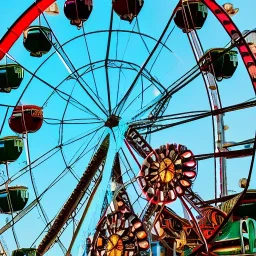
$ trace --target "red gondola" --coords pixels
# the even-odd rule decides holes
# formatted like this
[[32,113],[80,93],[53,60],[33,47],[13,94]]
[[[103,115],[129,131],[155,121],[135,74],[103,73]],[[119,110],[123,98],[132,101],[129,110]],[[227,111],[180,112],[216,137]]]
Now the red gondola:
[[82,26],[83,22],[87,20],[92,12],[93,6],[92,0],[83,0],[85,1],[77,0],[66,0],[65,2],[64,9],[64,13],[66,17],[70,20],[70,24],[72,25],[76,25],[78,28]]
[[126,20],[132,22],[133,18],[137,16],[141,10],[143,6],[144,2],[144,0],[112,0],[112,2],[113,10],[119,15],[122,20]]
[[206,6],[199,0],[192,0],[190,1],[182,1],[182,4],[177,8],[175,18],[174,16],[174,21],[177,26],[183,30],[183,32],[189,32],[190,30],[201,29],[203,26],[207,18],[208,12],[208,10]]
[[20,106],[16,106],[13,111],[12,115],[9,119],[9,125],[12,130],[17,133],[23,134],[29,132],[27,133],[32,133],[37,131],[41,128],[43,121],[43,112],[41,108],[35,105],[24,105]]

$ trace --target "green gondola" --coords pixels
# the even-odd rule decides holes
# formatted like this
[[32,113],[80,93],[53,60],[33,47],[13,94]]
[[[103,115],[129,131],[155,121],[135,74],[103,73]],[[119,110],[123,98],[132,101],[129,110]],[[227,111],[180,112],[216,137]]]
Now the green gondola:
[[25,48],[29,51],[31,56],[36,57],[42,57],[42,55],[47,53],[51,50],[52,44],[52,33],[50,29],[46,27],[40,26],[31,26],[25,31],[24,32],[24,41],[23,43]]
[[8,93],[12,90],[10,89],[17,89],[20,85],[23,79],[24,75],[24,70],[20,65],[16,64],[9,64],[5,65],[0,65],[0,92],[4,92]]
[[218,81],[220,81],[224,78],[231,78],[233,75],[238,65],[237,53],[238,52],[233,50],[223,53],[227,50],[224,48],[214,48],[207,51],[200,60],[201,66],[201,70],[203,71],[207,71],[213,74]]
[[255,241],[256,235],[256,221],[251,218],[246,219],[234,222],[228,222],[224,227],[220,235],[218,236],[213,244],[213,252],[218,255],[255,255],[256,251],[256,245]]
[[8,188],[9,192],[9,197],[8,199],[8,194],[6,190],[7,189],[1,189],[0,192],[0,211],[3,213],[10,213],[11,211],[9,203],[9,199],[10,199],[13,213],[14,212],[19,211],[23,209],[27,203],[29,197],[28,188],[23,186],[17,186],[13,187],[10,187]]
[[15,250],[12,252],[12,256],[37,256],[37,253],[35,248],[22,248],[20,249]]
[[13,162],[17,160],[21,154],[23,149],[23,139],[17,136],[9,136],[0,139],[0,164],[4,164],[7,162]]
[[184,31],[182,32],[187,32],[190,30],[201,29],[203,26],[207,18],[208,13],[208,9],[207,8],[204,4],[197,0],[193,0],[195,1],[182,1],[183,6],[179,6],[177,9],[176,14],[174,18],[174,21],[177,26],[178,27]]

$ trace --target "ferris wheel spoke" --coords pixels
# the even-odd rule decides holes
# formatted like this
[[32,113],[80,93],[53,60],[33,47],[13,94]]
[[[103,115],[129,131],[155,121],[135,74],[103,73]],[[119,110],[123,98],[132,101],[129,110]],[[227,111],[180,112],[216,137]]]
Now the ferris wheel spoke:
[[[13,220],[8,223],[0,229],[0,234],[4,233],[4,232],[10,228],[25,216],[35,207],[39,204],[41,199],[46,192],[47,192],[62,179],[69,170],[66,167],[63,172],[57,176],[53,182],[51,182],[47,188],[31,203],[19,213],[13,218]],[[41,158],[42,157],[38,158],[41,159]]]
[[8,108],[12,108],[16,106],[13,105],[1,104],[0,102],[0,107]]
[[59,119],[53,118],[44,117],[44,120],[47,124],[52,125],[58,125],[62,123],[65,125],[85,124],[98,124],[103,122],[104,121],[99,121],[99,119],[95,118],[81,118],[67,119],[63,119],[63,121]]
[[66,114],[67,109],[69,105],[71,97],[75,87],[76,83],[73,86],[73,87],[69,96],[66,102],[63,113],[62,114],[61,123],[59,127],[59,144],[62,144],[63,142],[63,120]]
[[[140,96],[141,98],[141,110],[143,107],[143,100],[144,96],[143,98],[144,93],[152,87],[153,84],[154,86],[154,83],[150,83],[148,86],[144,87],[143,79],[141,75],[141,80],[142,88],[140,93],[128,104],[126,108],[122,110],[122,114],[124,114],[132,105],[132,104],[136,103],[136,101]],[[149,111],[149,108],[146,110]]]
[[[64,155],[64,151],[65,150],[61,149],[61,154],[64,162],[67,168],[72,172],[73,172],[72,169],[80,160],[90,152],[92,151],[94,152],[97,148],[99,143],[102,139],[104,135],[105,130],[103,131],[101,136],[94,142],[93,141],[95,138],[100,129],[96,130],[89,140],[84,142],[76,151],[73,155],[67,163],[67,161],[65,156]],[[72,173],[74,177],[78,180],[79,178]]]
[[[135,23],[131,31],[127,31],[129,34],[128,40],[127,40],[125,48],[123,53],[122,56],[121,60],[124,61],[124,58],[128,48],[128,46],[130,42],[131,37],[133,33],[137,34],[138,33],[134,31],[136,23]],[[123,30],[117,29],[119,30],[113,30],[114,33],[114,31],[118,32],[122,32],[127,30]],[[118,57],[116,53],[116,59],[118,59]],[[116,50],[118,47],[118,45],[116,45]],[[121,70],[118,71],[121,72]],[[117,50],[115,51],[117,52]]]
[[168,115],[163,115],[158,117],[153,116],[152,118],[150,117],[143,119],[131,122],[130,125],[131,126],[135,128],[141,128],[139,129],[148,128],[149,125],[150,126],[159,122],[166,121],[174,120],[179,119],[183,119],[191,117],[199,117],[206,114],[209,115],[213,114],[212,113],[211,111],[190,111],[192,112],[187,112],[179,113]]
[[5,107],[7,108],[3,119],[2,124],[0,128],[0,136],[2,133],[2,131],[4,127],[5,122],[6,122],[9,110],[10,106]]
[[173,95],[177,92],[183,88],[200,75],[201,73],[199,70],[198,66],[194,66],[193,68],[188,71],[173,83],[157,98],[153,100],[146,106],[141,110],[136,113],[137,114],[132,117],[132,120],[135,120],[140,116],[150,109],[153,108],[152,112],[153,114],[156,110],[158,114],[162,112],[161,110],[168,106],[170,100]]
[[[142,72],[142,73],[140,76],[141,80],[141,84],[142,88],[140,93],[139,93],[127,104],[126,108],[122,110],[121,114],[123,114],[131,107],[133,103],[135,103],[138,98],[141,97],[141,108],[142,110],[144,106],[143,105],[144,93],[148,90],[153,86],[155,86],[161,94],[164,94],[166,91],[165,87],[157,80],[145,69],[146,72]],[[143,78],[145,78],[150,84],[145,87],[144,86]],[[136,67],[138,67],[137,64]]]
[[[127,173],[128,176],[130,181],[137,181],[137,178],[135,173],[122,147],[121,150],[123,157],[121,158],[120,156],[121,162],[122,160],[123,165],[125,168],[125,172],[123,174]],[[146,199],[142,196],[142,192],[138,192],[138,189],[135,187],[134,182],[131,182],[131,186],[132,185],[135,192],[137,196],[137,201],[139,200],[138,198],[141,198]],[[140,205],[141,209],[143,209],[144,208]],[[134,201],[133,205],[135,203]],[[138,203],[140,204],[140,202]]]
[[[171,36],[175,28],[175,25],[168,35],[165,40],[163,44],[162,42],[162,46],[158,54],[152,64],[149,70],[149,72],[151,72],[155,64],[156,64],[157,60],[159,57],[170,36]],[[171,51],[172,53],[174,52],[172,51]]]
[[56,92],[61,99],[67,102],[67,99],[63,96],[70,98],[70,102],[69,104],[82,111],[93,116],[99,120],[102,119],[98,116],[87,107],[83,104],[78,101],[68,94],[63,92],[58,89],[57,90],[58,85],[55,89],[54,87],[52,94],[47,98],[48,99],[44,102],[43,107],[48,105],[47,104],[50,99],[55,93]]
[[[56,154],[60,150],[60,146],[59,145],[52,148],[45,153],[40,156],[36,159],[32,161],[31,161],[30,165],[34,165],[30,167],[33,168],[31,169],[35,168],[43,163],[47,160],[49,159]],[[26,165],[26,166],[19,170],[17,173],[10,177],[10,182],[13,182],[22,176],[29,171],[28,170],[29,165]],[[0,185],[5,185],[3,184],[2,184]]]
[[[31,164],[26,166],[19,170],[17,173],[10,177],[9,182],[13,182],[28,172],[28,169],[30,165],[31,170],[34,169],[48,160],[60,151],[62,147],[66,146],[64,145],[57,145],[52,148],[45,153],[41,155],[37,158],[29,163]],[[91,134],[100,130],[100,128],[97,128],[91,132],[87,133],[81,137],[77,137],[73,139],[74,141],[68,141],[68,144],[74,143],[72,142],[79,140],[88,136]],[[70,164],[71,167],[76,161],[75,162]],[[84,156],[87,152],[83,153]],[[81,157],[80,155],[79,159]]]
[[[70,96],[66,102],[66,105],[64,110],[62,116],[61,122],[59,128],[59,144],[63,144],[63,134],[64,136],[63,132],[65,122],[64,124],[63,120],[64,122],[64,118],[66,114],[67,109],[69,105],[71,97],[71,93]],[[97,133],[104,124],[104,123],[102,124],[102,122],[92,122],[89,124],[101,123],[102,125],[98,130],[98,128],[95,129],[95,133]],[[90,133],[88,134],[85,135],[88,136],[92,134],[93,133]],[[83,136],[84,137],[77,139],[79,140],[85,137]],[[74,88],[75,87],[73,87],[72,92]],[[92,139],[94,137],[93,135]],[[61,151],[62,153],[62,148]],[[92,130],[94,130],[93,128]],[[76,139],[75,141],[77,141]]]
[[[166,90],[163,84],[161,84],[161,82],[155,79],[147,69],[146,69],[141,73],[140,77],[143,77],[156,86],[157,86],[160,92],[164,92]],[[138,64],[122,60],[122,61],[121,61],[117,59],[113,60],[109,60],[114,62],[118,62],[122,63],[120,67],[118,66],[114,63],[113,64],[115,67],[122,70],[123,69],[130,69],[136,71],[134,72],[139,72],[140,66]],[[122,64],[126,64],[130,67],[126,67]]]
[[[0,229],[0,234],[4,233],[4,232],[10,228],[16,223],[29,213],[31,210],[39,204],[39,202],[45,193],[49,191],[55,185],[65,176],[68,171],[68,170],[66,167],[63,172],[59,174],[43,192],[39,195],[37,199],[36,199],[25,208],[18,214],[13,218],[13,222],[10,222]],[[79,210],[80,209],[81,209],[87,199],[81,204],[80,202]],[[48,222],[46,226],[47,228],[49,224],[50,225],[51,222]],[[102,175],[98,175],[99,179],[101,176]]]
[[138,16],[134,17],[136,18],[136,23],[135,23],[137,26],[138,34],[139,32],[142,41],[149,55],[150,53],[149,49],[142,35],[141,34],[139,23],[139,21]]
[[[48,232],[46,231],[50,228],[48,227],[52,221],[50,221],[44,228],[37,237],[31,245],[30,248],[36,247],[35,246],[35,244],[45,232]],[[59,237],[54,240],[57,242],[63,253],[63,255],[66,255],[67,250],[61,241]]]
[[94,84],[96,92],[96,94],[99,100],[100,100],[100,95],[99,97],[98,89],[95,76],[94,71],[92,67],[92,62],[90,53],[88,44],[87,39],[85,35],[85,33],[86,35],[85,30],[83,25],[83,35],[84,39],[87,52],[90,64],[90,69],[92,73]]
[[92,142],[92,141],[96,135],[100,130],[96,130],[95,133],[86,145],[81,152],[76,158],[77,159],[73,159],[75,158],[75,155],[73,156],[69,162],[69,166],[73,166],[79,161],[87,154],[89,153],[87,152],[94,151],[93,153],[95,153],[98,145],[103,138],[104,134],[106,130],[107,129],[104,129],[101,136],[97,139],[97,141],[94,146],[89,149],[87,149],[88,147]]
[[40,202],[40,200],[38,190],[35,179],[31,166],[31,159],[29,145],[28,135],[26,132],[26,139],[25,137],[26,144],[25,142],[26,150],[26,154],[28,165],[28,170],[31,182],[35,197],[38,202],[37,206],[39,207],[39,212],[41,212],[43,217],[43,219],[47,225],[49,223],[49,219],[46,213],[44,208]]
[[[123,54],[122,53],[121,63],[127,63],[124,60],[125,55],[127,51],[130,40],[133,33],[138,34],[141,36],[142,36],[140,32],[135,32],[134,30],[136,25],[138,21],[136,18],[136,21],[131,31],[129,31],[129,36],[127,41],[126,44]],[[116,116],[116,109],[119,99],[120,88],[120,84],[121,78],[120,80],[121,74],[121,73],[125,76],[122,70],[122,64],[121,64],[119,69],[118,78],[118,86],[117,90],[116,101],[114,113]],[[118,43],[118,33],[117,36],[116,53],[116,59],[118,59],[117,55]],[[132,65],[130,62],[131,69],[136,70]],[[118,29],[116,33],[124,31],[119,29]],[[138,64],[137,67],[139,68]],[[119,25],[120,27],[120,22]]]
[[[92,66],[94,66],[90,60],[90,67],[84,72],[80,75],[79,76],[79,77],[83,82],[84,83],[86,84],[86,82],[82,76],[85,74],[90,73],[88,72],[92,72],[93,76],[93,78],[96,90],[96,98],[98,99],[99,103],[105,111],[106,114],[107,112],[107,110],[105,106],[102,101],[102,97],[101,99],[98,93],[98,88],[96,82],[95,75],[94,77],[94,72],[96,69]],[[92,90],[93,94],[95,94],[94,91],[93,92]]]
[[[23,66],[16,60],[11,56],[8,54],[6,54],[10,59],[19,65],[27,72],[32,75],[32,76],[29,82],[26,86],[22,93],[17,101],[17,102],[21,102],[20,101],[22,97],[26,91],[29,85],[33,78],[36,78],[45,85],[50,88],[53,89],[53,93],[50,95],[46,101],[46,103],[49,99],[54,93],[55,92],[57,92],[60,97],[64,100],[65,100],[62,95],[64,95],[68,97],[70,97],[70,95],[65,92],[61,91],[63,90],[58,89],[59,85],[56,87],[53,86],[47,82],[31,71],[25,67]],[[76,102],[80,107],[84,108],[87,112],[96,117],[98,116],[94,113],[87,107],[78,101],[78,100],[71,97],[72,101]],[[70,103],[73,104],[75,103]],[[65,78],[64,80],[66,80]]]
[[[198,110],[199,114],[192,112],[187,112],[176,114],[164,116],[160,117],[155,120],[150,120],[150,118],[145,119],[140,122],[139,120],[138,123],[134,122],[134,126],[132,123],[131,126],[135,128],[144,129],[149,127],[153,127],[150,133],[152,133],[165,129],[182,124],[187,123],[204,118],[206,118],[212,116],[217,116],[217,115],[226,113],[240,110],[255,107],[256,105],[256,101],[250,101],[248,102],[242,103],[219,109],[211,111],[199,111]],[[185,119],[185,120],[163,125],[159,124],[155,124],[155,123],[163,121],[173,120],[177,120],[175,119]],[[145,134],[148,132],[143,132],[140,134]],[[148,121],[148,124],[144,124],[147,123]],[[153,125],[151,124],[154,123]]]
[[[152,113],[154,113],[158,108],[159,113],[165,111],[166,101],[168,99],[169,101],[171,97],[176,93],[183,88],[188,85],[201,74],[200,66],[196,65],[179,78],[166,89],[166,91],[162,92],[162,93],[161,97],[157,100],[157,103],[154,99],[151,104],[147,104],[149,105],[145,108],[139,111],[138,112],[132,119],[135,120],[136,118],[144,113],[149,110],[149,108],[153,107],[156,109],[153,109]],[[224,55],[227,52],[235,46],[231,45],[224,51],[220,54],[220,57]],[[213,63],[213,59],[208,63]],[[210,101],[210,97],[208,93],[209,103]],[[161,111],[162,108],[164,111]]]
[[57,236],[64,224],[68,219],[71,215],[84,195],[84,191],[88,188],[89,184],[94,176],[98,169],[102,166],[102,171],[104,168],[104,162],[108,151],[109,143],[109,135],[105,137],[105,138],[98,150],[89,164],[82,177],[77,185],[77,186],[65,204],[55,220],[52,226],[38,247],[36,251],[40,254],[44,254],[49,248]]
[[[83,84],[82,82],[85,82],[85,85],[92,91],[93,91],[89,85],[83,80],[81,81],[79,74],[77,73],[77,69],[76,69],[68,56],[64,50],[63,46],[60,43],[53,31],[52,32],[52,36],[53,34],[55,41],[56,39],[56,45],[53,45],[55,49],[57,54],[61,57],[62,62],[66,63],[65,64],[65,67],[68,67],[68,70],[70,74],[74,74],[78,83],[89,97],[100,110],[106,115],[107,115],[104,108],[98,104],[96,100],[94,98],[89,92]],[[48,27],[51,28],[49,23],[44,14],[42,14],[46,22]],[[96,95],[96,98],[97,96],[94,92],[94,96]],[[60,49],[61,51],[58,50]],[[64,54],[64,59],[63,57]]]
[[[51,88],[53,89],[53,91],[46,100],[43,105],[43,106],[47,105],[47,103],[54,94],[57,93],[62,99],[66,101],[66,100],[62,95],[70,97],[69,94],[66,93],[60,90],[59,87],[66,81],[70,78],[71,78],[73,73],[77,74],[78,74],[79,69],[75,70],[74,70],[72,74],[68,76],[69,77],[63,79],[56,87],[51,86],[49,83],[45,83],[46,82],[42,80],[42,82],[43,82],[47,85]],[[92,115],[97,117],[96,114],[91,111],[91,110],[76,99],[72,97],[71,98],[72,102],[69,103],[76,107],[81,109],[81,107],[85,109],[86,111]],[[82,74],[78,76],[80,77],[79,78],[85,83],[84,79],[82,77],[83,74]],[[39,69],[42,66],[40,65],[39,67],[33,75],[34,76],[38,78],[35,74]],[[104,109],[104,106],[100,100],[99,98],[99,102],[102,106]],[[75,103],[76,103],[80,106],[79,107],[74,104]],[[48,57],[46,60],[47,60],[50,58]],[[53,55],[52,53],[51,57]],[[74,80],[77,81],[77,79]],[[31,79],[32,80],[33,76]]]
[[40,200],[44,195],[46,193],[53,187],[65,176],[68,171],[66,167],[61,173],[48,185],[48,187],[38,196],[38,200],[36,199],[32,201],[32,202],[16,215],[13,219],[13,221],[8,222],[6,225],[1,228],[0,229],[0,234],[2,234],[23,218],[25,216],[35,207],[36,207],[39,202],[37,201]]
[[[87,214],[89,207],[90,207],[95,194],[99,186],[100,182],[102,178],[102,173],[98,178],[94,185],[91,189],[91,191],[87,199],[82,203],[80,207],[77,211],[78,213],[82,208],[82,207],[86,202],[86,206],[78,224],[72,237],[69,247],[67,251],[67,253],[70,253],[70,251],[72,248],[76,238],[81,228],[83,222]],[[57,237],[59,237],[63,234],[64,230],[62,231],[60,231],[60,235]]]
[[[86,204],[86,208],[84,211],[83,215],[85,214],[86,210],[89,207],[94,195],[97,190],[102,178],[102,172],[98,171],[100,172],[97,175],[96,173],[97,179],[91,182],[90,186],[86,191],[85,193],[87,194],[81,201],[76,209],[74,213],[75,215],[70,216],[69,218],[63,226],[56,239],[56,240],[57,241],[65,256],[68,250],[67,249],[62,243],[60,239],[62,235],[80,211],[81,211],[85,204]],[[31,247],[39,240],[43,233],[47,232],[58,216],[58,214],[56,214],[49,223],[49,225],[45,226],[45,227],[37,237],[32,244]],[[76,229],[76,234],[79,230],[79,224]],[[75,238],[75,233],[72,239],[73,241]],[[54,245],[52,244],[50,248]]]
[[[106,115],[106,111],[104,106],[101,101],[97,95],[94,95],[94,96],[99,99],[98,100],[100,104],[100,106],[94,98],[89,92],[83,84],[85,84],[93,93],[94,94],[93,90],[91,88],[81,76],[77,73],[77,69],[74,68],[72,64],[72,72],[70,69],[70,75],[73,76],[71,75],[75,74],[75,79],[85,92],[98,108]],[[56,51],[57,53],[57,48]]]
[[88,133],[75,137],[66,141],[62,144],[62,146],[66,146],[76,142],[94,133],[96,131],[94,130],[99,130],[105,126],[99,126],[97,127],[89,130]]
[[134,80],[128,89],[126,93],[123,97],[119,102],[116,108],[116,112],[118,115],[121,111],[126,101],[133,89],[135,85],[141,74],[146,67],[149,62],[160,44],[169,27],[170,24],[174,17],[175,13],[176,12],[173,12],[162,33],[160,37],[150,54],[147,58],[143,65],[142,65],[140,70],[137,74]]
[[108,66],[109,57],[111,41],[112,32],[113,18],[113,7],[111,10],[111,15],[110,19],[109,30],[107,46],[105,60],[105,73],[106,77],[107,91],[108,104],[109,110],[108,108],[109,114],[110,116],[112,113],[111,100],[110,85],[109,81]]
[[233,159],[237,158],[248,157],[253,155],[253,148],[248,149],[234,150],[229,151],[219,152],[207,154],[198,155],[194,157],[199,161],[200,160],[205,160],[211,158],[220,158],[222,157],[228,159]]

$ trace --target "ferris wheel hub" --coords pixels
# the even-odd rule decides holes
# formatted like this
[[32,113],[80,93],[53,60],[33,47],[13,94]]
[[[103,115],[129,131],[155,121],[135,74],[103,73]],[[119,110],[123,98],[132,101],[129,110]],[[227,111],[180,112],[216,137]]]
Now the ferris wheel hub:
[[121,117],[114,115],[110,115],[106,121],[105,124],[105,126],[111,128],[115,127],[119,125],[119,120],[120,122]]

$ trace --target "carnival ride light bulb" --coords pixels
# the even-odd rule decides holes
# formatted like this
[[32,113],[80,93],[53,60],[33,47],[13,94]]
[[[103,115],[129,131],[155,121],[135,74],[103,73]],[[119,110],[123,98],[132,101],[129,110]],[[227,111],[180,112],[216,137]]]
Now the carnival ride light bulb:
[[165,158],[164,160],[160,162],[159,175],[162,182],[167,183],[171,181],[174,177],[175,172],[175,168],[174,164],[170,158]]
[[138,244],[140,248],[145,249],[149,248],[149,244],[148,241],[144,240],[146,241],[139,242]]
[[140,222],[136,222],[134,225],[135,229],[137,229],[142,226],[142,223]]
[[248,69],[250,74],[252,78],[256,78],[256,67],[253,63]]
[[147,236],[146,232],[145,231],[141,231],[137,233],[137,237],[140,239],[146,238]]
[[122,207],[124,205],[123,201],[118,201],[117,203],[118,207]]
[[[252,78],[256,78],[256,67],[253,63],[249,68],[249,70],[248,68],[250,74]],[[256,44],[252,42],[249,42],[248,44],[252,53],[253,53],[253,54],[256,59]]]
[[239,10],[239,8],[234,8],[233,4],[229,3],[227,3],[223,5],[223,7],[229,16],[232,16],[236,14]]
[[112,183],[111,181],[111,191],[114,192],[117,188],[117,183],[113,181]]
[[47,13],[49,15],[58,15],[59,13],[59,8],[56,2],[54,3],[48,7],[45,11],[45,13]]
[[232,10],[233,6],[233,4],[229,3],[225,3],[223,6],[225,10],[229,11]]
[[190,187],[191,184],[186,180],[180,180],[181,185],[185,187]]
[[241,188],[245,188],[247,185],[247,179],[245,178],[243,178],[239,180],[239,187]]
[[251,51],[254,55],[256,58],[256,44],[254,43],[248,43],[249,46]]
[[103,242],[102,238],[98,238],[97,243],[98,248],[99,247],[103,246]]

